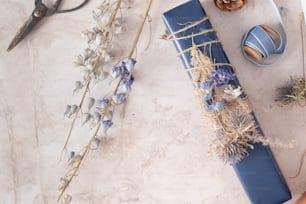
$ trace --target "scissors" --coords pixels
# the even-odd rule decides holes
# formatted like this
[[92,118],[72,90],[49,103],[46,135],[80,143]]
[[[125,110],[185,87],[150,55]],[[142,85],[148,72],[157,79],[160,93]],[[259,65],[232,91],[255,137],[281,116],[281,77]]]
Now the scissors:
[[11,42],[7,50],[8,51],[12,50],[14,47],[28,35],[38,23],[42,19],[47,16],[50,16],[57,13],[62,13],[71,12],[76,10],[84,6],[90,0],[85,0],[79,5],[71,9],[59,10],[58,9],[62,1],[63,0],[56,0],[56,1],[53,6],[49,8],[44,4],[43,5],[42,0],[35,0],[35,7],[31,15],[28,19],[19,30]]

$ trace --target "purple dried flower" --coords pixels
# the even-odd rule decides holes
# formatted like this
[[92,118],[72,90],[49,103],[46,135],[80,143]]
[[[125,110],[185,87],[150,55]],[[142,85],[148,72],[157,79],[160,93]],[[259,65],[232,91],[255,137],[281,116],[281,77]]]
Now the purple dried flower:
[[230,73],[224,70],[220,69],[215,72],[212,72],[211,75],[211,81],[212,79],[215,83],[217,87],[218,87],[228,84],[230,80],[233,80],[234,78],[233,74]]
[[126,98],[126,94],[124,93],[118,93],[114,95],[113,94],[112,101],[115,103],[113,104],[119,105],[125,102]]
[[201,88],[203,91],[203,98],[205,101],[210,100],[213,98],[214,90],[214,84],[213,80],[209,80],[201,84]]
[[218,101],[210,103],[210,101],[205,101],[206,109],[208,112],[213,111],[218,111],[216,112],[221,113],[223,109],[224,109],[227,104],[225,100],[220,100],[222,101]]
[[120,86],[120,93],[126,93],[131,90],[131,87],[134,81],[134,77],[131,75],[130,75],[125,78],[123,80]]
[[211,87],[212,85],[213,87],[214,81],[215,80],[210,79],[209,80],[202,83],[201,85],[201,89],[205,90],[206,89]]
[[102,127],[105,133],[106,133],[109,128],[113,125],[113,122],[110,120],[105,120],[101,122]]
[[94,33],[98,33],[102,31],[97,27],[93,27],[92,29]]
[[98,108],[103,109],[106,107],[109,102],[109,100],[107,99],[99,99],[98,101],[97,99],[97,104]]
[[132,73],[134,67],[136,63],[136,60],[132,58],[130,58],[126,59],[126,60],[122,62],[122,65],[125,69],[126,67],[126,70],[130,73]]
[[123,71],[122,67],[117,67],[115,66],[111,68],[111,75],[114,79],[120,77],[118,76],[122,75]]

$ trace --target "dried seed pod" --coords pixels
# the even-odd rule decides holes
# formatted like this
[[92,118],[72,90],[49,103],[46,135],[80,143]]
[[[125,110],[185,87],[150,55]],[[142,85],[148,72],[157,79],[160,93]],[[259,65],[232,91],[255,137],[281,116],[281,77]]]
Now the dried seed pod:
[[64,178],[60,178],[60,183],[58,187],[59,192],[60,191],[64,189],[67,185],[68,183],[68,179]]
[[99,146],[101,142],[102,141],[98,138],[96,138],[92,141],[91,148],[92,149],[97,149]]
[[92,125],[94,126],[100,122],[101,120],[101,114],[98,112],[94,112],[92,116],[93,120],[92,121]]
[[80,81],[76,81],[75,84],[75,89],[73,90],[73,94],[75,94],[79,92],[83,87],[84,86],[82,82]]
[[71,116],[76,113],[79,107],[78,106],[74,104],[74,105],[71,106],[70,113],[69,112],[70,116]]
[[70,153],[69,151],[68,158],[67,161],[68,159],[68,164],[75,156],[75,152],[74,151],[71,151]]
[[79,55],[75,58],[74,63],[76,66],[83,66],[84,64],[84,59],[82,55]]
[[108,130],[113,124],[114,123],[110,120],[103,120],[101,123],[103,129],[106,134]]
[[87,69],[85,69],[81,71],[81,75],[83,79],[83,80],[87,82],[89,79],[90,81],[90,78],[91,70]]
[[64,116],[68,118],[70,117],[71,107],[71,105],[67,105],[66,108],[65,113],[64,111]]
[[84,113],[82,117],[82,126],[86,124],[86,123],[90,121],[91,118],[92,120],[92,115],[89,113]]
[[92,108],[95,103],[95,98],[89,97],[88,100],[87,105],[87,109],[88,111]]
[[75,156],[74,156],[69,163],[70,166],[74,166],[80,162],[82,158],[83,157],[79,154]]
[[65,195],[64,195],[61,201],[62,204],[67,204],[71,203],[72,199],[72,196],[71,196],[67,194]]

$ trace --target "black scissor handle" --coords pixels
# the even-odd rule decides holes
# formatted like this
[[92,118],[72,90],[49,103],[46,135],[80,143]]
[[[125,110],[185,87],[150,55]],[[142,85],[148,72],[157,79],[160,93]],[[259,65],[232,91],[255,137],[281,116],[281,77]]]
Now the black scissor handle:
[[84,0],[81,4],[73,8],[62,10],[57,10],[56,13],[62,13],[71,12],[79,9],[89,2],[89,0]]
[[[75,7],[69,9],[59,10],[58,9],[60,5],[62,2],[62,0],[56,0],[56,1],[52,7],[50,9],[49,7],[45,15],[45,16],[49,16],[54,14],[57,13],[62,13],[71,12],[79,9],[89,2],[89,0],[85,0],[79,5]],[[35,0],[35,7],[39,7],[40,5],[44,5],[46,7],[43,3],[42,0]]]

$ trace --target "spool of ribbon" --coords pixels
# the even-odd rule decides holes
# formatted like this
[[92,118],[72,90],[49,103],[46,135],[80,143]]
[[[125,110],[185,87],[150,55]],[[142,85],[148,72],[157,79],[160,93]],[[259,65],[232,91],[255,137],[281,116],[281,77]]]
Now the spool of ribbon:
[[284,53],[287,46],[287,35],[281,17],[277,8],[275,4],[274,4],[279,20],[279,24],[274,26],[273,28],[265,24],[253,26],[244,36],[242,40],[241,46],[242,48],[242,52],[245,58],[250,61],[256,65],[261,66],[270,65],[276,62]]

